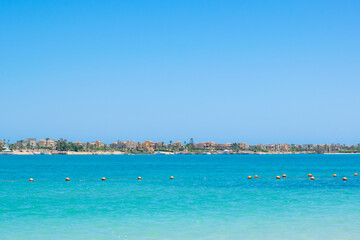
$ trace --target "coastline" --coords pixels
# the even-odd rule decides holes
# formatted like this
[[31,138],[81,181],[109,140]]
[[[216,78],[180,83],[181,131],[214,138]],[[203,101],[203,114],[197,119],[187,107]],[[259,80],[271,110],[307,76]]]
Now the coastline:
[[[214,153],[201,153],[179,152],[160,152],[138,153],[129,153],[118,151],[101,151],[83,152],[67,151],[63,152],[57,151],[46,151],[28,150],[26,151],[17,151],[9,152],[5,154],[0,153],[0,155],[283,155],[314,154],[318,154],[311,152],[261,152],[245,153],[241,152],[237,153],[226,153],[222,152]],[[347,155],[352,154],[360,154],[360,153],[323,153],[321,154],[334,155],[339,155],[343,154]]]
[[47,152],[49,151],[32,151],[28,150],[30,151],[14,151],[11,153],[6,154],[9,155],[125,155],[126,153],[118,151],[109,152],[103,151],[85,152],[80,152],[68,151],[64,152],[54,151]]

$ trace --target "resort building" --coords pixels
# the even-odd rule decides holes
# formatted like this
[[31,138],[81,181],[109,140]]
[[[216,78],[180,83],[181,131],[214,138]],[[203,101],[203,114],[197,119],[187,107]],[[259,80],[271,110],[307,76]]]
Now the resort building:
[[0,151],[4,149],[6,147],[6,143],[1,140],[0,141]]
[[83,146],[84,148],[86,144],[82,142],[76,141],[72,142],[75,144],[73,145]]
[[49,139],[47,142],[46,146],[49,147],[53,147],[51,148],[56,147],[56,140],[54,139]]
[[31,148],[36,148],[37,146],[36,138],[28,138],[24,141],[25,140],[21,140],[17,141],[15,145],[19,147],[28,148],[28,147]]
[[313,149],[314,147],[314,145],[312,144],[304,144],[302,145],[303,149]]
[[38,142],[37,143],[38,147],[46,147],[46,140],[42,139]]
[[[229,149],[231,148],[231,144],[227,143],[225,144],[216,143],[218,144],[215,144],[215,149],[218,150],[224,150]],[[208,149],[212,150],[214,149],[212,145],[208,146]]]
[[28,145],[28,143],[31,147],[35,148],[37,145],[37,143],[36,138],[27,138],[25,141],[26,145]]
[[194,145],[194,148],[204,149],[208,149],[211,150],[215,149],[216,144],[217,145],[219,146],[219,144],[217,144],[214,142],[203,142],[199,143],[195,143]]
[[242,149],[248,150],[249,148],[250,147],[246,144],[248,143],[237,143],[238,146]]
[[280,144],[276,143],[272,144],[266,144],[265,147],[268,151],[278,151],[282,148],[280,148]]
[[165,146],[164,142],[154,142],[154,149],[161,149],[166,148],[166,144]]
[[132,141],[128,141],[124,142],[126,147],[126,149],[136,149],[137,144],[135,143],[137,142],[130,140]]
[[152,141],[145,141],[144,144],[145,148],[150,151],[153,151],[154,149],[154,145]]
[[283,151],[288,151],[290,149],[290,145],[286,143],[282,145],[281,144],[280,149]]
[[103,141],[99,140],[95,142],[95,147],[98,148],[103,147],[107,144],[105,144],[101,142]]
[[132,150],[136,149],[137,145],[138,146],[136,142],[134,141],[118,141],[116,142],[115,142],[111,144],[110,143],[110,147],[114,149],[125,150]]
[[151,141],[146,141],[143,143],[139,142],[137,147],[140,149],[150,151],[154,151],[154,148],[155,144]]
[[174,143],[171,143],[167,146],[170,148],[177,149],[184,147],[182,143],[180,142],[182,141],[178,141]]
[[46,139],[48,140],[41,139],[41,140],[37,142],[37,146],[39,147],[54,148],[56,145],[56,141],[53,139]]

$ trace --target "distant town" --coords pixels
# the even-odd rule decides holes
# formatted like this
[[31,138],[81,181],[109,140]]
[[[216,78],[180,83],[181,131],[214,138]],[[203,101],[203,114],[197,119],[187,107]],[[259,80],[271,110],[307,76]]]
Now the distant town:
[[143,142],[127,141],[119,141],[109,144],[105,144],[100,140],[92,142],[67,141],[66,139],[59,139],[57,140],[48,138],[39,140],[35,138],[27,138],[24,140],[20,140],[15,143],[11,143],[8,139],[0,140],[0,154],[29,155],[54,155],[58,154],[69,155],[95,155],[99,154],[110,155],[133,154],[210,154],[301,154],[315,154],[348,153],[360,153],[360,144],[355,145],[335,144],[280,144],[276,143],[270,144],[265,144],[249,145],[246,143],[224,143],[206,142],[194,143],[192,137],[188,142],[184,141],[170,142],[166,144],[163,142],[157,142],[147,141]]

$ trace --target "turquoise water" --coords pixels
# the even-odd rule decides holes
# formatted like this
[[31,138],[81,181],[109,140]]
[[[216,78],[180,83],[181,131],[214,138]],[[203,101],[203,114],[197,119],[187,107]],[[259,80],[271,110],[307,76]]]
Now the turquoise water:
[[[11,180],[25,180],[16,182],[0,182],[0,239],[50,239],[54,240],[63,239],[83,240],[100,239],[234,239],[360,239],[360,177],[352,176],[356,172],[360,172],[360,155],[212,155],[136,156],[0,156],[0,181]],[[286,179],[277,180],[273,178],[284,173],[288,175]],[[115,181],[100,181],[101,176],[110,179],[130,179]],[[311,172],[318,180],[310,181],[306,176]],[[246,176],[258,174],[260,178],[248,180]],[[60,180],[28,182],[30,177],[36,180]],[[96,181],[77,181],[77,179],[96,179]],[[349,179],[346,183],[340,179],[345,175]],[[67,177],[71,177],[70,183],[63,181]],[[142,181],[135,180],[139,176],[143,177]],[[174,176],[175,180],[170,180],[169,176]],[[333,178],[335,172],[339,177]]]

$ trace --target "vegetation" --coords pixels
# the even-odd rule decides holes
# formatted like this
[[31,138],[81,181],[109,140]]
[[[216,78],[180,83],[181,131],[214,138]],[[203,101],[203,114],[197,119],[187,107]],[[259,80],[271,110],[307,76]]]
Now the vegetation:
[[216,144],[214,142],[194,143],[193,138],[187,143],[169,141],[168,145],[163,142],[153,142],[149,141],[144,143],[135,143],[134,141],[124,142],[119,141],[109,145],[105,144],[100,141],[83,143],[77,142],[70,142],[62,138],[56,141],[45,138],[47,139],[36,143],[36,139],[28,139],[25,141],[19,141],[16,143],[11,143],[7,140],[0,141],[0,151],[4,150],[6,145],[8,146],[10,150],[27,151],[32,151],[36,150],[41,151],[56,151],[60,153],[65,153],[69,151],[76,152],[119,151],[131,154],[151,154],[157,152],[178,153],[178,152],[194,154],[213,153],[221,153],[225,151],[229,153],[266,153],[270,152],[295,153],[315,153],[319,154],[328,153],[360,153],[360,144],[348,146],[339,144],[319,145],[303,144],[305,145],[286,144],[282,145],[278,144],[254,145],[247,145],[246,143]]
[[67,142],[67,140],[61,139],[56,142],[56,150],[60,151],[61,152],[73,151],[76,152],[84,151],[85,150],[84,146],[79,144],[75,144],[72,142]]

